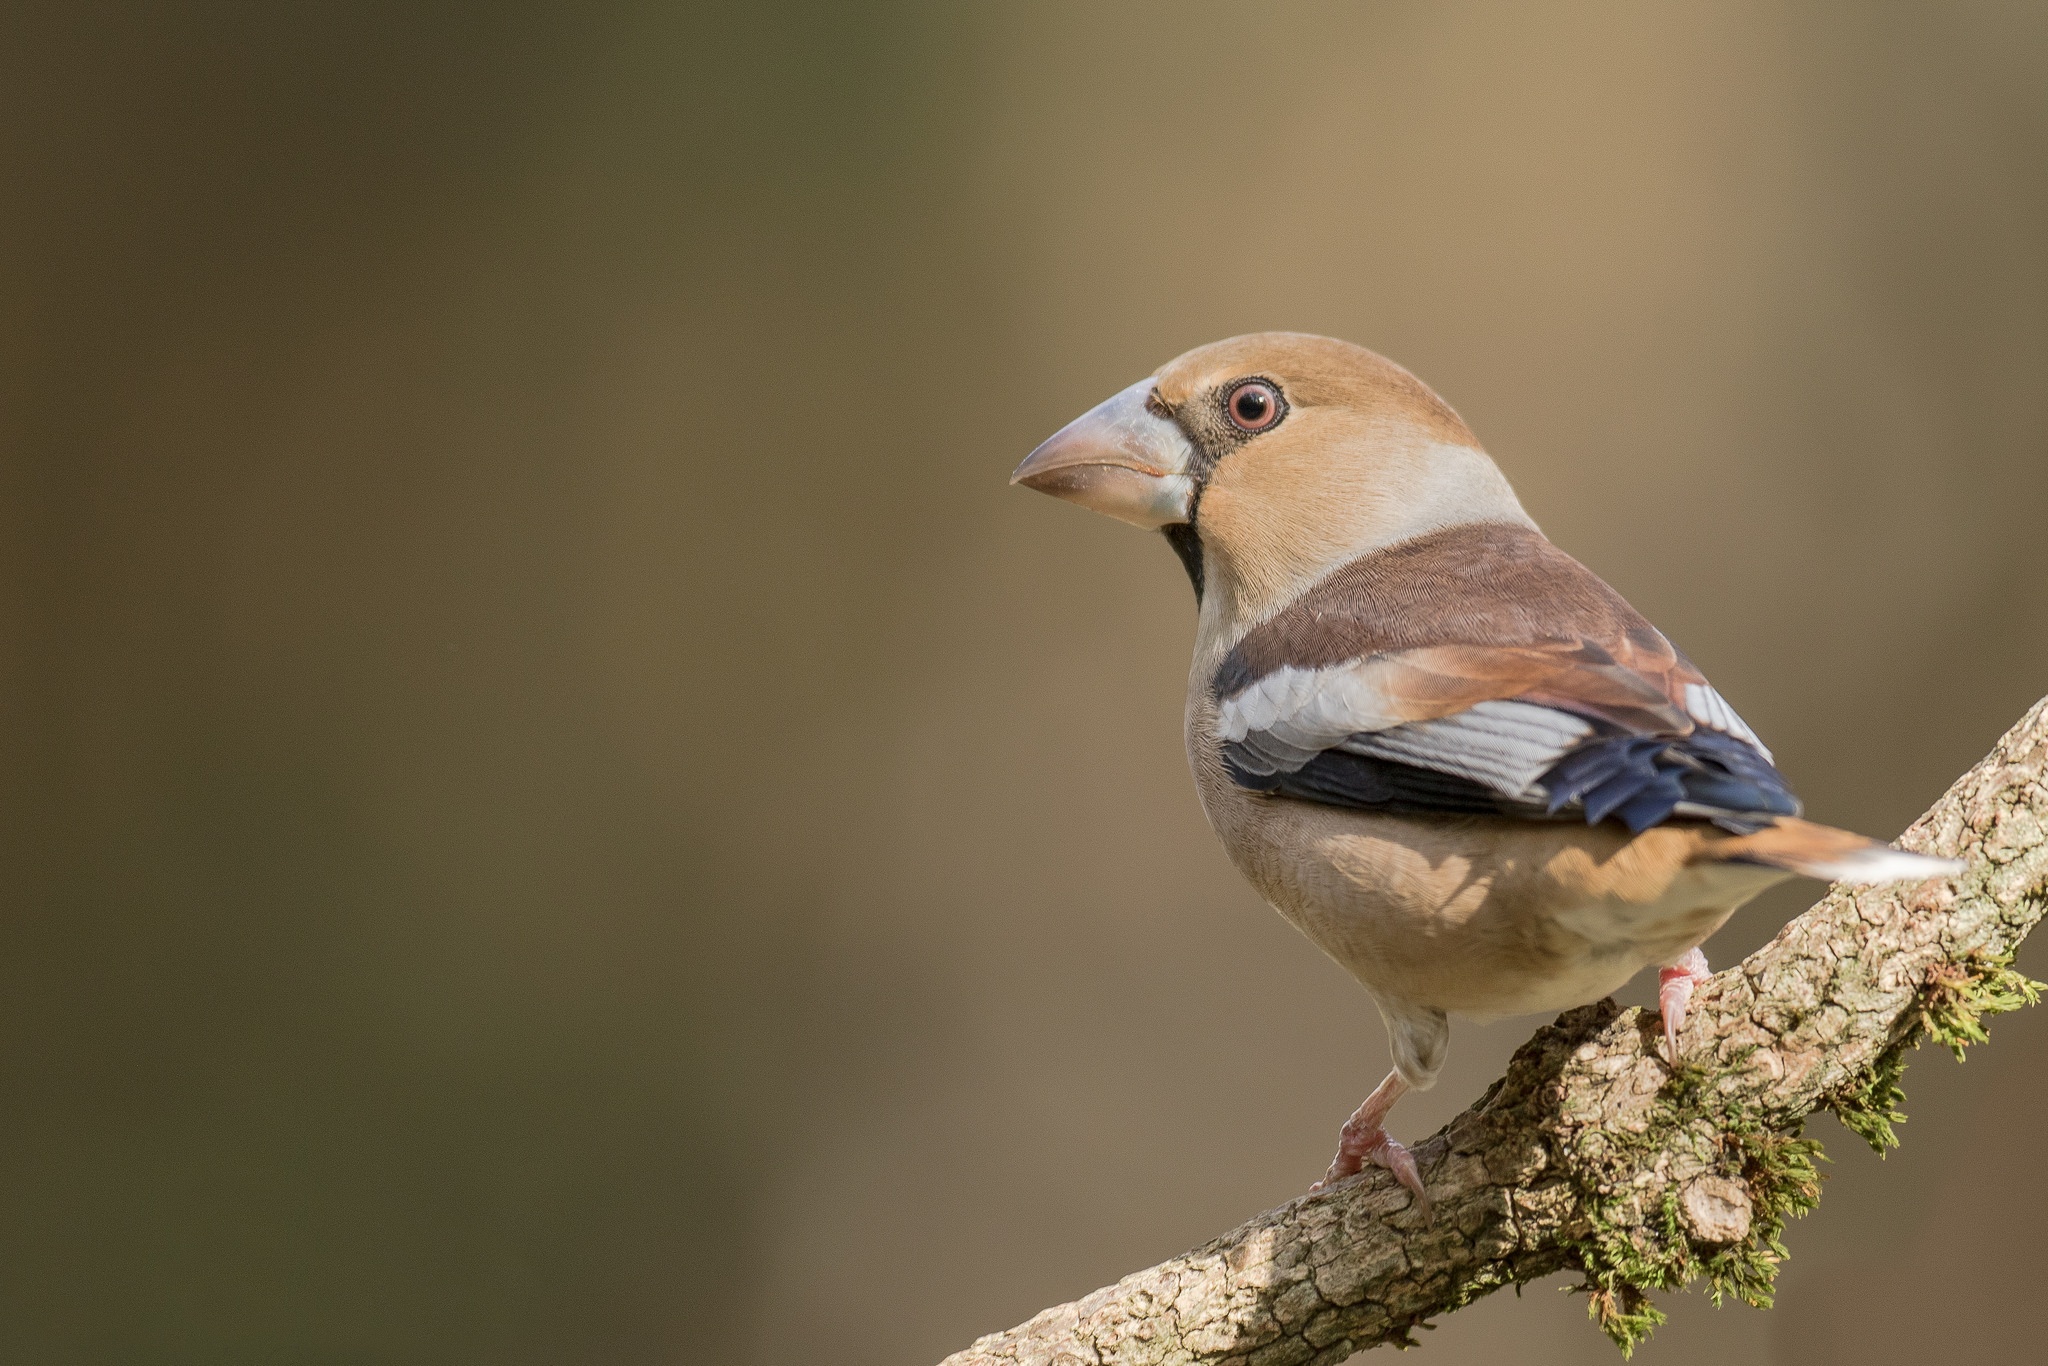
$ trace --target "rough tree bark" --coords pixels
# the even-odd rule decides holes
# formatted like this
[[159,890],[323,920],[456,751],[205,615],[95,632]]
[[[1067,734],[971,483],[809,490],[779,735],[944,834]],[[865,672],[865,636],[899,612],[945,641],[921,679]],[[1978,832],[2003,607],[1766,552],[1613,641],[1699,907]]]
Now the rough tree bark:
[[2038,987],[2011,969],[2012,953],[2043,913],[2048,884],[2048,699],[2044,699],[1899,840],[1900,847],[1967,861],[1959,879],[1910,888],[1837,888],[1742,963],[1701,985],[1682,1036],[1684,1063],[1674,1071],[1661,1059],[1656,1017],[1608,1001],[1570,1012],[1535,1034],[1477,1103],[1415,1149],[1436,1209],[1427,1220],[1389,1174],[1376,1168],[1334,1190],[1268,1211],[1213,1242],[975,1343],[942,1366],[1221,1366],[1294,1366],[1337,1362],[1368,1346],[1407,1342],[1414,1326],[1500,1288],[1570,1269],[1583,1275],[1592,1315],[1626,1353],[1662,1319],[1648,1293],[1705,1278],[1713,1294],[1768,1305],[1785,1221],[1817,1204],[1816,1143],[1799,1136],[1804,1117],[1825,1107],[1880,1151],[1893,1144],[1903,1055],[1924,1040],[1956,1050],[1984,1040],[1982,1016],[2033,1002]]

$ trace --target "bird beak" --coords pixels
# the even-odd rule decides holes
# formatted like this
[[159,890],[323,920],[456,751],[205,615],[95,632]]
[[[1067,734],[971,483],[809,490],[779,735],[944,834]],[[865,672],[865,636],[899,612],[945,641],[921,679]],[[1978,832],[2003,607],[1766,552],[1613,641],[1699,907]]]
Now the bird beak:
[[1149,378],[1132,385],[1070,423],[1040,445],[1014,471],[1011,481],[1148,529],[1189,521],[1197,482],[1190,471],[1195,452],[1176,424],[1146,408],[1154,384]]

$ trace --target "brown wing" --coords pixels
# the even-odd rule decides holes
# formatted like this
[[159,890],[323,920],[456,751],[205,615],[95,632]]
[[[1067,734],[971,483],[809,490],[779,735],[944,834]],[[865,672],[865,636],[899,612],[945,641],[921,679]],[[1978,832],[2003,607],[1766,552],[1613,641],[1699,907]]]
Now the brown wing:
[[1569,805],[1598,820],[1613,811],[1638,828],[1678,812],[1785,813],[1798,809],[1755,737],[1677,649],[1596,576],[1527,527],[1489,524],[1452,528],[1371,554],[1346,566],[1238,642],[1215,675],[1219,734],[1230,769],[1244,785],[1339,804],[1442,811],[1494,810],[1556,812]]
[[1317,671],[1375,661],[1371,671],[1390,715],[1404,721],[1434,719],[1491,699],[1525,699],[1637,732],[1687,734],[1696,721],[1688,707],[1687,684],[1705,688],[1706,678],[1612,588],[1529,526],[1487,523],[1449,528],[1369,554],[1345,566],[1242,639],[1219,668],[1214,686],[1224,701],[1283,669]]

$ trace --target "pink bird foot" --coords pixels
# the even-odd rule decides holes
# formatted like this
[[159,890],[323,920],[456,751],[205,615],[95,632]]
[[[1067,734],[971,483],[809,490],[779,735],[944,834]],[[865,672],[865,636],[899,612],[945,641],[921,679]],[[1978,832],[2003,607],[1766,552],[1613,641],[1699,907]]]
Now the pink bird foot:
[[1337,1152],[1326,1174],[1309,1188],[1313,1194],[1361,1172],[1367,1161],[1392,1171],[1399,1183],[1411,1192],[1425,1215],[1430,1208],[1416,1162],[1407,1147],[1390,1137],[1384,1127],[1384,1119],[1395,1101],[1410,1088],[1397,1072],[1391,1073],[1346,1122],[1341,1131]]
[[1659,975],[1659,1003],[1668,1049],[1668,1059],[1675,1067],[1679,1056],[1677,1036],[1685,1018],[1690,1000],[1696,985],[1710,977],[1710,968],[1702,951],[1695,947],[1682,956],[1675,965],[1661,969]]

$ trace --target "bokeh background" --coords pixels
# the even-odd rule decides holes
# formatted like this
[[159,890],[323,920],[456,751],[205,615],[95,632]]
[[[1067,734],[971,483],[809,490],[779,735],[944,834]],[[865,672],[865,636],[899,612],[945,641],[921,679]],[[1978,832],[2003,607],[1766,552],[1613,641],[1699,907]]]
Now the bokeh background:
[[[1179,749],[1191,595],[1158,539],[1004,485],[1014,461],[1064,420],[1193,344],[1260,327],[1332,332],[1403,360],[1461,408],[1549,532],[1667,627],[1772,743],[1818,818],[1888,835],[1903,827],[2048,686],[2048,9],[2036,3],[693,5],[18,5],[0,19],[0,501],[4,947],[0,947],[0,1363],[919,1363],[1204,1239],[1302,1189],[1387,1055],[1368,999],[1243,887],[1207,834]],[[1916,1061],[1903,1149],[1881,1164],[1827,1121],[1832,1177],[1765,1314],[1678,1296],[1646,1362],[1882,1363],[2037,1352],[2044,1329],[2048,1014],[2010,1018],[1969,1062]],[[1446,1318],[1425,1361],[1609,1361],[1577,1298],[1544,1286]],[[1472,1099],[1535,1022],[1460,1027],[1444,1082],[1397,1115],[1419,1137]],[[1805,904],[1797,887],[1748,910],[1709,947],[1726,965]]]

